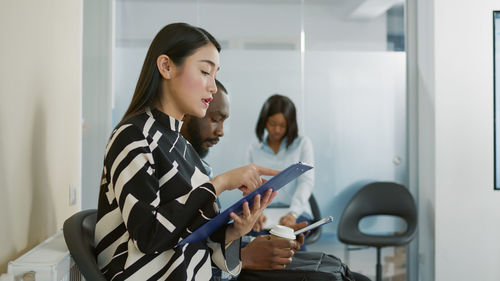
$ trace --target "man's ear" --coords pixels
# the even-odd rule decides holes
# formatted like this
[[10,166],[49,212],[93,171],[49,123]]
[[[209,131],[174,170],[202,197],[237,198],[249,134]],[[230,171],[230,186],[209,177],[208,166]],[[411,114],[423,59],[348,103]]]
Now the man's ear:
[[174,75],[175,69],[175,65],[171,59],[170,59],[167,55],[163,54],[157,58],[157,66],[161,76],[165,79],[170,79],[175,76]]

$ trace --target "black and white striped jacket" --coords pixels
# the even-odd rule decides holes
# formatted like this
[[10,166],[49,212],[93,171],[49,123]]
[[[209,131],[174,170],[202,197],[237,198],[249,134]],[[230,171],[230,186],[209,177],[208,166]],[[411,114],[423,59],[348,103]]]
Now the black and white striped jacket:
[[99,197],[97,222],[95,234],[96,253],[99,267],[108,280],[211,280],[211,262],[218,267],[233,274],[238,274],[241,268],[239,257],[240,244],[237,240],[228,247],[224,247],[225,235],[225,227],[214,233],[208,240],[175,247],[177,243],[217,214],[214,205],[216,197],[215,192],[199,156],[192,147],[180,134],[181,122],[155,109],[151,110],[147,109],[145,113],[133,117],[122,123],[114,130],[106,148],[103,173]]

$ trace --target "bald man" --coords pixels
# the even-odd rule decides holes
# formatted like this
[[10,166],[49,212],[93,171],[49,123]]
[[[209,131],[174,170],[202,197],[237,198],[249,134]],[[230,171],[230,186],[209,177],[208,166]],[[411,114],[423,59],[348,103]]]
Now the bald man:
[[[204,118],[198,118],[186,115],[181,129],[181,133],[191,144],[202,160],[208,153],[210,148],[218,143],[220,138],[224,136],[224,122],[229,116],[229,101],[226,88],[216,79],[217,89],[218,89],[211,102]],[[269,270],[284,269],[287,265],[291,263],[291,259],[304,243],[304,235],[300,234],[294,242],[286,239],[271,239],[266,235],[257,237],[253,240],[241,250],[242,269],[265,270]],[[305,227],[307,223],[303,222],[292,226],[296,230]],[[203,160],[206,169],[210,176],[212,175],[210,166]],[[369,279],[358,274],[356,280],[364,281]]]
[[[220,138],[224,136],[224,122],[229,116],[229,101],[226,88],[218,81],[216,81],[218,91],[214,95],[204,118],[198,118],[190,116],[186,116],[180,133],[188,140],[200,156],[200,158],[204,158],[208,153],[210,148],[219,142]],[[241,256],[243,269],[283,269],[286,265],[291,263],[291,258],[304,242],[304,236],[300,235],[297,240],[291,242],[286,239],[276,239],[270,240],[268,236],[264,236],[258,237],[242,249]],[[305,223],[296,225],[297,230],[307,225]],[[207,172],[211,173],[211,169],[205,161]]]

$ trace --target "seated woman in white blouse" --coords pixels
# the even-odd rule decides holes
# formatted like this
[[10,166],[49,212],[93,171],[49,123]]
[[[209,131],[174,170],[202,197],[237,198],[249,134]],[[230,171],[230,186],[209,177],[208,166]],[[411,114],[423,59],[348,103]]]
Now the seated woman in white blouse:
[[[257,164],[274,169],[281,170],[294,163],[301,162],[314,165],[314,156],[313,147],[310,139],[305,136],[299,136],[295,107],[293,103],[288,97],[276,94],[268,98],[262,107],[256,127],[256,134],[259,142],[251,145],[247,153],[247,162]],[[314,185],[314,170],[310,170],[281,189],[279,193],[270,206],[285,208],[283,214],[279,219],[279,224],[289,226],[293,225],[301,221],[307,221],[312,218],[312,214],[308,200],[311,195]],[[262,215],[253,230],[257,232],[261,230],[265,222],[268,218]]]

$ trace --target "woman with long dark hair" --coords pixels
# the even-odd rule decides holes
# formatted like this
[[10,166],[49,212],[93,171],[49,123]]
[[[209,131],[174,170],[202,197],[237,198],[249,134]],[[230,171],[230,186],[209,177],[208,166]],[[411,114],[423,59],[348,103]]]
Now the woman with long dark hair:
[[[314,165],[314,156],[313,147],[310,139],[305,136],[299,136],[296,113],[296,109],[292,101],[288,97],[276,94],[268,98],[262,107],[257,123],[255,132],[259,142],[251,145],[247,154],[247,162],[262,165],[276,169],[283,169],[294,163],[301,162]],[[281,207],[283,211],[283,216],[279,218],[279,224],[289,226],[291,226],[301,221],[308,221],[312,218],[312,214],[308,200],[312,192],[314,185],[314,170],[311,170],[281,189],[279,194],[274,200],[271,206]],[[254,228],[255,232],[261,230],[266,218],[263,214]]]
[[242,267],[239,258],[239,238],[250,230],[264,209],[276,194],[269,190],[262,198],[256,195],[252,209],[245,203],[242,215],[230,214],[235,222],[214,232],[206,241],[190,243],[177,247],[177,243],[218,213],[214,200],[224,191],[239,188],[245,195],[262,184],[261,175],[275,175],[278,171],[254,165],[238,168],[217,176],[210,180],[196,151],[179,133],[186,114],[203,118],[216,90],[215,78],[219,67],[219,44],[206,30],[183,23],[169,24],[157,34],[150,46],[130,105],[125,115],[113,132],[106,148],[99,199],[97,221],[95,233],[95,248],[99,267],[108,280],[211,280],[211,264],[236,275]]

